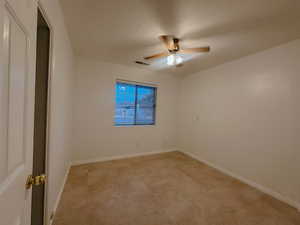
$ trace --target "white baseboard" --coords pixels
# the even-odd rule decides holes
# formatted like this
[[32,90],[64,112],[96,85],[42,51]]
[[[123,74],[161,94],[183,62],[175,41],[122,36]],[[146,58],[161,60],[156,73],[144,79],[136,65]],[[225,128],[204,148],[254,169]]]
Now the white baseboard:
[[165,153],[170,152],[177,151],[177,149],[168,149],[170,150],[155,151],[140,153],[127,154],[119,156],[104,157],[91,159],[83,160],[76,160],[71,163],[72,165],[72,166],[85,164],[99,162],[109,161],[113,160],[124,159],[133,157],[144,156],[157,154],[161,153]]
[[295,208],[300,212],[300,203],[297,202],[285,196],[262,185],[256,183],[243,177],[232,172],[228,170],[218,166],[208,161],[201,158],[193,153],[185,151],[180,151],[183,153],[209,166],[218,170],[223,173],[241,181],[259,190],[264,193],[269,195],[289,205]]
[[[57,210],[62,194],[67,180],[70,170],[71,166],[71,162],[68,166],[67,170],[64,177],[63,182],[61,186],[57,197],[53,208],[51,213],[54,212],[54,217]],[[49,225],[52,225],[53,221],[54,218],[52,218],[49,223]]]

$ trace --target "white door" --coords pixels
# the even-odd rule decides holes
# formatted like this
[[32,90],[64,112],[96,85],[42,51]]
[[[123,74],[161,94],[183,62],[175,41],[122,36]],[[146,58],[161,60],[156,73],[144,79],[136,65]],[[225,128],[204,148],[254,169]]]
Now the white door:
[[32,135],[32,120],[28,119],[28,107],[31,107],[30,99],[32,96],[28,94],[28,88],[31,88],[28,81],[29,56],[28,51],[30,42],[28,32],[23,24],[17,13],[11,8],[7,2],[1,0],[0,13],[0,32],[1,30],[0,59],[0,133],[0,225],[29,225],[30,218],[31,198],[31,190],[26,190],[25,185],[27,176],[31,174],[32,166],[32,151],[30,140],[31,139],[27,137]]

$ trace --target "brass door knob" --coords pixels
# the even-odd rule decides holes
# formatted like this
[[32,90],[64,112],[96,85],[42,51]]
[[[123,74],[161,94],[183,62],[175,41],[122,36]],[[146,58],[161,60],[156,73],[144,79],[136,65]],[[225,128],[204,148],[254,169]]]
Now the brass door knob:
[[31,188],[34,182],[34,179],[32,175],[29,175],[27,178],[25,186],[27,190]]
[[46,175],[42,174],[43,175],[35,176],[35,177],[31,175],[29,175],[26,181],[26,186],[25,184],[26,189],[30,189],[33,185],[38,186],[44,184],[45,184],[46,180]]
[[38,186],[42,184],[45,184],[46,179],[46,175],[43,174],[35,177],[35,181],[34,185]]

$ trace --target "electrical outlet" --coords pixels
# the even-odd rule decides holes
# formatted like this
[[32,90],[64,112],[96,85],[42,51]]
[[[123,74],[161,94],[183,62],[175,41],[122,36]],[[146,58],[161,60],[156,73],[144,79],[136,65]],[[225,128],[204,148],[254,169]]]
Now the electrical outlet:
[[169,137],[165,137],[163,140],[162,144],[162,148],[164,149],[168,149],[170,147],[169,144],[170,146]]
[[139,141],[137,141],[136,143],[136,147],[138,150],[141,146],[141,145]]

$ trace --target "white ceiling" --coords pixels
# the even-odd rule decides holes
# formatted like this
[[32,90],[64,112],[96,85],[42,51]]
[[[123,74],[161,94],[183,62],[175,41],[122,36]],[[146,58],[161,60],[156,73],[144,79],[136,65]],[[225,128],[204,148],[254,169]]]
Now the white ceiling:
[[[295,39],[300,38],[300,0],[295,0],[61,0],[62,5],[74,50],[77,55],[109,62],[147,68],[155,70],[185,75],[251,54]],[[210,45],[211,49],[210,53],[188,56],[184,66],[179,68],[165,68],[165,58],[154,62],[152,66],[143,66],[135,64],[134,60],[142,60],[143,56],[166,51],[164,45],[158,40],[158,36],[163,34],[171,34],[181,39],[181,47],[194,47]]]

